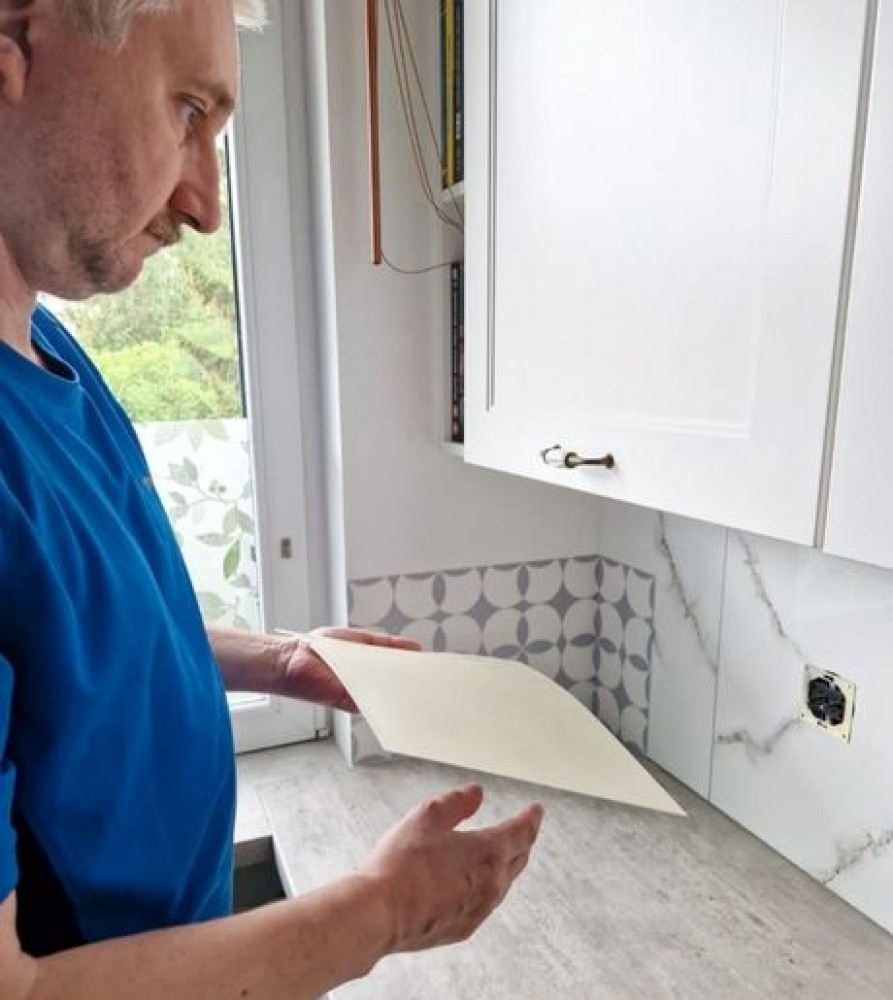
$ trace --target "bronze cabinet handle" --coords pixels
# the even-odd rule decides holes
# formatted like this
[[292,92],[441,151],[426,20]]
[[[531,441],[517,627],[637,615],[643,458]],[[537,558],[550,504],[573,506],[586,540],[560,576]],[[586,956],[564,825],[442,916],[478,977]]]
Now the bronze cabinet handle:
[[585,458],[573,451],[565,451],[559,443],[541,451],[540,455],[544,463],[556,468],[562,468],[575,469],[581,466],[599,466],[610,469],[616,465],[613,454],[609,453],[599,458]]

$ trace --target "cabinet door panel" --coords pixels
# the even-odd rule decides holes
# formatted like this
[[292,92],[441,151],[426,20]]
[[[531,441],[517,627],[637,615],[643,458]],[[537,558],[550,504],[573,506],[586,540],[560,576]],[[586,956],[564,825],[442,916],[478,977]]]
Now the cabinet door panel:
[[[847,219],[865,20],[863,0],[497,0],[489,21],[479,10],[467,30],[490,30],[487,47],[468,36],[467,323],[469,343],[466,457],[472,461],[659,508],[809,543],[813,543]],[[582,454],[614,453],[617,468],[556,471],[542,464],[538,452],[557,442]],[[488,115],[479,107],[486,86]]]
[[893,8],[885,2],[880,6],[866,138],[863,178],[854,251],[850,297],[824,547],[830,553],[893,567],[893,451],[890,446],[890,431],[893,426]]

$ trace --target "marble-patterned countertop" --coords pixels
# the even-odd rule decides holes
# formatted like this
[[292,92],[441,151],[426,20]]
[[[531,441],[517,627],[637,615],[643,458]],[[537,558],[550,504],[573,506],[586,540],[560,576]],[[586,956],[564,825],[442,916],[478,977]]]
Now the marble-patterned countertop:
[[[893,938],[673,779],[649,764],[648,768],[689,814],[683,819],[476,774],[487,792],[481,821],[507,817],[535,798],[546,806],[546,820],[528,870],[490,921],[468,943],[419,954],[392,956],[382,961],[369,977],[336,990],[333,1000],[715,1000],[803,998],[881,1000],[893,998]],[[383,832],[421,799],[470,780],[468,772],[417,761],[397,760],[351,768],[331,742],[250,755],[240,760],[240,841],[250,843],[269,830],[287,892],[300,893],[345,873],[363,859]]]

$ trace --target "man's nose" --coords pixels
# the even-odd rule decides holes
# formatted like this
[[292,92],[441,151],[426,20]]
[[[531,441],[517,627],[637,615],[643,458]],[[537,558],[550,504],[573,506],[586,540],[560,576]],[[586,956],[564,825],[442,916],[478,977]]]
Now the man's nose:
[[201,145],[197,144],[190,149],[184,161],[181,176],[170,200],[170,208],[177,218],[200,233],[209,235],[217,231],[221,223],[220,190],[220,175],[216,147],[212,141]]

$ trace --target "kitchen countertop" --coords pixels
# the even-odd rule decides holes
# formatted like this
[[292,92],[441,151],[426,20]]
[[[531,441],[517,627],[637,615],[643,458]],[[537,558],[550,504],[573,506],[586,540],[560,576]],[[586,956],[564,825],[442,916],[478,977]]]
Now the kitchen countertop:
[[384,959],[368,978],[336,989],[332,1000],[699,1000],[750,998],[890,999],[893,995],[893,937],[652,764],[645,766],[689,814],[680,818],[404,758],[350,768],[334,745],[327,741],[240,758],[240,846],[258,844],[268,830],[287,892],[300,893],[337,877],[361,862],[384,831],[422,799],[473,779],[482,782],[487,796],[480,820],[489,822],[509,816],[534,799],[544,804],[547,816],[529,867],[492,919],[466,944]]

